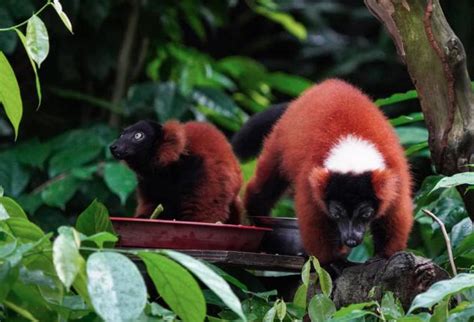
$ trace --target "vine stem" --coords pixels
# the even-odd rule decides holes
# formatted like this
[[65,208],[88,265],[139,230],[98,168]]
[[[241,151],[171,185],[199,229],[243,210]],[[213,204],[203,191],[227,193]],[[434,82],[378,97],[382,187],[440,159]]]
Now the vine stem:
[[[5,31],[10,31],[18,28],[28,23],[28,22],[31,18],[31,17],[26,20],[16,25],[9,27],[4,28],[0,28],[0,32]],[[51,0],[48,0],[45,5],[42,6],[37,12],[32,15],[33,16],[39,15],[43,10],[51,4]]]
[[454,259],[452,251],[451,242],[449,236],[447,232],[444,224],[438,217],[428,210],[426,209],[422,209],[423,213],[424,213],[429,216],[433,219],[439,224],[446,243],[447,250],[450,263],[452,271],[454,276],[457,275],[457,270],[454,261]]

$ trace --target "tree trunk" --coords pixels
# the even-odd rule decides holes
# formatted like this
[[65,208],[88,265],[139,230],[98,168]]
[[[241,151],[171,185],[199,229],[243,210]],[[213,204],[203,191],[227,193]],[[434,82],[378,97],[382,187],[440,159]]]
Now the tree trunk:
[[390,259],[375,259],[363,264],[350,267],[345,269],[340,276],[336,279],[332,295],[333,300],[337,307],[345,306],[350,304],[374,300],[380,301],[385,292],[390,291],[398,298],[405,309],[408,309],[415,296],[425,291],[433,284],[438,281],[449,278],[448,273],[428,259],[414,255],[407,252],[400,252],[395,254]]
[[[448,175],[460,172],[469,171],[468,165],[474,163],[474,97],[471,88],[470,78],[466,67],[466,55],[462,44],[448,24],[438,0],[364,0],[367,7],[384,25],[390,34],[396,46],[399,55],[406,65],[409,73],[418,93],[421,106],[429,133],[429,145],[434,164],[438,172]],[[474,217],[474,193],[470,193],[464,196],[467,208],[472,220]]]

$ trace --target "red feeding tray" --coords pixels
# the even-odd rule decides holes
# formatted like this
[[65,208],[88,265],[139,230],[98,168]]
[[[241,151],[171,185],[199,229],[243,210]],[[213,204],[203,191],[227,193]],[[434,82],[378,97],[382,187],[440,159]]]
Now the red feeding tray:
[[114,229],[119,235],[119,246],[126,247],[155,248],[180,249],[219,250],[248,251],[257,251],[265,232],[273,230],[269,228],[239,225],[219,224],[165,220],[133,218],[111,217]]

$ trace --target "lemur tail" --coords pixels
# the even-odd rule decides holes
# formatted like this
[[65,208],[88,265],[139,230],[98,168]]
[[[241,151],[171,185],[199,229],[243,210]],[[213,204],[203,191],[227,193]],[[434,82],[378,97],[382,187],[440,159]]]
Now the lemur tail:
[[266,110],[256,114],[251,117],[236,134],[232,137],[231,142],[234,152],[241,161],[247,160],[257,156],[260,152],[265,138],[270,132],[275,124],[287,109],[289,103],[281,103],[270,107]]

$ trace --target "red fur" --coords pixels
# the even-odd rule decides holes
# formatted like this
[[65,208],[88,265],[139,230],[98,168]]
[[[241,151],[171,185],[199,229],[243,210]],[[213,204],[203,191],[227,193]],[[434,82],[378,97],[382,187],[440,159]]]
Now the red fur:
[[[186,154],[197,156],[201,158],[203,162],[204,172],[202,180],[200,180],[197,188],[189,198],[182,201],[181,206],[182,215],[181,220],[216,223],[217,222],[239,224],[242,220],[242,208],[239,196],[242,179],[240,167],[225,136],[216,128],[210,124],[195,122],[180,123],[176,121],[169,121],[163,125],[164,139],[157,151],[155,161],[156,167],[164,167],[178,161],[181,155]],[[153,211],[156,204],[150,205],[142,197],[139,190],[137,214],[149,214]]]
[[331,242],[334,231],[327,216],[324,201],[324,188],[330,173],[322,166],[331,148],[341,136],[352,134],[372,142],[383,156],[386,164],[386,170],[374,171],[372,180],[377,197],[380,198],[380,210],[377,215],[386,229],[386,242],[381,255],[388,256],[405,248],[412,224],[411,181],[408,166],[396,134],[381,112],[366,95],[354,87],[340,80],[329,80],[309,89],[294,101],[276,124],[264,143],[264,147],[258,162],[256,174],[247,187],[244,203],[250,215],[265,215],[265,213],[256,214],[251,211],[258,203],[258,195],[269,179],[276,176],[284,178],[295,191],[295,205],[302,238],[307,252],[317,257],[321,262],[326,263],[346,254],[348,248],[335,249]]
[[186,137],[185,128],[177,121],[170,121],[165,123],[163,127],[164,135],[163,142],[157,151],[156,157],[156,161],[159,166],[165,166],[177,161],[181,154],[185,153],[186,141]]

